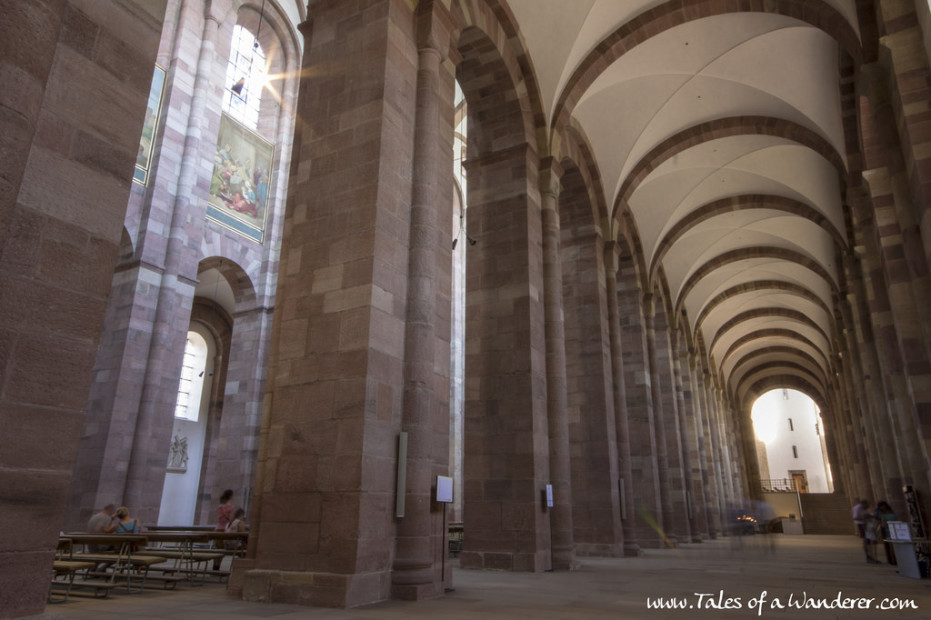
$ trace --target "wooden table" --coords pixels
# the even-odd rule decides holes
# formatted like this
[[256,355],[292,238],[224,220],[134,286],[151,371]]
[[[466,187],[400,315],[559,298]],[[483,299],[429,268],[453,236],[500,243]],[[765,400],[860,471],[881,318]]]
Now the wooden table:
[[246,544],[248,540],[248,532],[238,532],[216,531],[208,532],[208,537],[222,548],[224,542],[239,541],[242,543],[241,547],[242,547],[241,551],[244,552]]
[[[97,565],[93,562],[77,560],[71,558],[72,540],[67,537],[60,537],[57,545],[56,554],[53,564],[49,590],[47,597],[47,603],[58,603],[67,602],[74,584],[74,580],[77,573],[82,571],[86,572],[91,570]],[[56,589],[60,591],[61,597],[55,597]]]
[[145,525],[144,530],[147,534],[153,532],[165,531],[174,532],[184,532],[188,531],[207,532],[215,531],[215,526],[211,525],[196,526],[174,525]]
[[[103,534],[69,533],[64,537],[70,539],[72,547],[70,560],[91,561],[98,565],[105,564],[109,567],[108,579],[112,584],[125,579],[127,590],[131,592],[143,592],[150,566],[163,562],[165,558],[146,555],[143,550],[147,542],[147,536],[142,534]],[[109,548],[114,551],[95,553],[76,553],[73,548],[78,545],[88,547],[93,545]],[[177,580],[160,578],[168,586]],[[139,589],[133,590],[132,581],[139,581]]]
[[[159,530],[146,533],[149,543],[156,544],[146,549],[144,553],[174,560],[174,569],[180,574],[184,574],[193,585],[202,585],[205,577],[216,572],[207,569],[206,563],[215,561],[223,557],[224,553],[205,548],[198,548],[198,544],[205,546],[212,542],[211,532],[203,530]],[[197,566],[202,563],[206,564],[202,569]]]

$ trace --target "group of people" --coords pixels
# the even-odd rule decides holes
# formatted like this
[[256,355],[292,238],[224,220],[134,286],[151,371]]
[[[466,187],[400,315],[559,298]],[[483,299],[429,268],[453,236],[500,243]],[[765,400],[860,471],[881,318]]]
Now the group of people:
[[94,533],[137,534],[142,530],[140,522],[131,516],[128,509],[124,505],[118,508],[113,504],[108,504],[90,518],[87,527],[87,532]]
[[[138,519],[132,517],[125,506],[117,507],[113,504],[107,504],[98,512],[91,516],[87,525],[87,533],[138,534],[142,532],[142,527]],[[227,489],[222,493],[217,511],[217,518],[215,531],[234,532],[248,532],[244,509],[235,507],[232,502],[234,494],[233,489]],[[224,548],[231,550],[244,549],[244,543],[241,539],[224,542]],[[214,561],[214,570],[219,570],[222,558]],[[91,549],[96,552],[103,549]]]
[[886,541],[889,537],[889,522],[898,520],[890,505],[885,501],[878,502],[875,507],[871,509],[869,501],[864,499],[853,506],[853,520],[862,543],[867,563],[876,564],[880,563],[876,556],[876,547],[879,542],[883,542],[886,560],[890,564],[895,565],[896,561],[892,545]]
[[[86,530],[89,533],[139,534],[142,530],[142,526],[138,519],[131,516],[127,507],[123,506],[117,507],[113,504],[108,504],[90,517]],[[234,507],[232,501],[234,493],[232,489],[226,489],[221,496],[217,512],[216,531],[239,532],[245,532],[249,529],[246,524],[244,509]]]

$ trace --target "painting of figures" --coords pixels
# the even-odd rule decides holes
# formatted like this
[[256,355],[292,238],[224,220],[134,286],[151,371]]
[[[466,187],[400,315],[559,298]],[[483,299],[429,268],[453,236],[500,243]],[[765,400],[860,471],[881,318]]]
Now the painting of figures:
[[269,192],[270,173],[273,151],[272,145],[227,115],[222,114],[209,193],[207,214],[209,218],[261,242],[263,237]]
[[152,159],[153,146],[160,113],[160,107],[165,79],[165,70],[156,64],[153,74],[143,128],[138,149],[134,175],[133,180],[143,185],[147,185],[149,169]]

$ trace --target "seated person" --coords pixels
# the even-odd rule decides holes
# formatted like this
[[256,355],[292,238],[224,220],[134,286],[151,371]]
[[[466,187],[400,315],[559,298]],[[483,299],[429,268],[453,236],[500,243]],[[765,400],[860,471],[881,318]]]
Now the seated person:
[[[232,519],[225,530],[228,532],[247,532],[248,530],[244,517],[245,517],[245,510],[239,507],[235,512]],[[245,540],[231,540],[229,541],[224,541],[224,548],[228,550],[240,550],[245,548]]]
[[117,509],[110,522],[104,529],[105,533],[128,534],[139,534],[142,528],[138,520],[131,517],[127,508],[124,506]]

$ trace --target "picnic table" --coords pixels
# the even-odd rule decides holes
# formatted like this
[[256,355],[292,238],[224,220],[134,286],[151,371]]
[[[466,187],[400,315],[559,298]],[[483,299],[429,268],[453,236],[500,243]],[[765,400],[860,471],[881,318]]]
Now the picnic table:
[[208,564],[222,559],[225,555],[222,550],[210,548],[214,540],[211,536],[214,532],[203,530],[160,530],[146,533],[149,545],[143,553],[172,560],[174,572],[185,575],[192,584],[199,585],[203,583],[205,577],[209,575],[228,576],[228,571],[217,571],[208,569]]
[[[104,534],[70,533],[64,537],[70,539],[71,549],[68,560],[73,561],[94,562],[95,570],[87,572],[88,576],[103,577],[113,584],[124,582],[128,592],[142,592],[147,581],[161,581],[165,588],[172,587],[183,578],[171,575],[160,575],[150,574],[150,567],[165,562],[165,558],[146,554],[144,548],[149,540],[145,534]],[[92,546],[98,547],[97,551],[90,553],[87,549]],[[83,547],[85,551],[77,552],[73,549],[77,546]],[[137,589],[132,587],[138,583]]]
[[[76,577],[78,573],[90,571],[97,565],[93,562],[82,560],[75,560],[71,557],[72,539],[65,537],[60,537],[57,546],[55,558],[53,562],[51,579],[47,599],[48,603],[62,603],[68,600]],[[109,588],[103,588],[104,596],[109,592]]]

